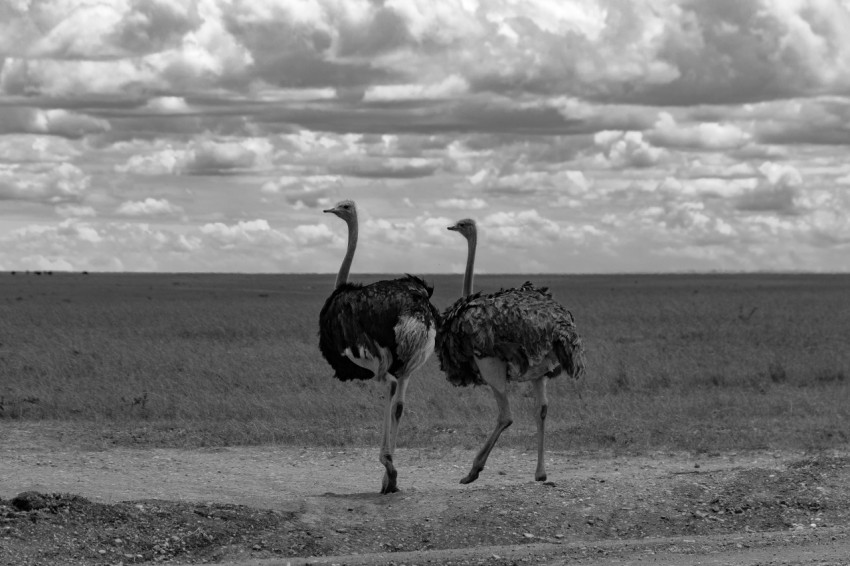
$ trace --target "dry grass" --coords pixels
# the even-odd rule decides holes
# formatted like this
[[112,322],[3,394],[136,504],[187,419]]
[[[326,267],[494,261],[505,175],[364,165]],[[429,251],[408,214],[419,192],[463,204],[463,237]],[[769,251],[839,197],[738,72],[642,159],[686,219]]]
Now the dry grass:
[[[379,440],[383,390],[377,383],[338,383],[317,351],[317,312],[332,287],[333,275],[111,275],[107,274],[0,274],[0,420],[42,421],[96,444],[195,446],[276,442],[309,445],[374,444]],[[588,350],[589,375],[579,383],[560,377],[550,384],[549,446],[562,449],[643,452],[656,449],[715,450],[765,448],[816,449],[847,444],[850,439],[850,351],[847,346],[850,311],[850,276],[762,275],[624,276],[535,276],[534,283],[545,285],[574,313]],[[494,404],[487,388],[455,388],[446,382],[433,358],[411,384],[399,441],[401,446],[478,446],[495,422]],[[514,395],[515,424],[500,441],[514,446],[533,447],[532,397],[522,384]],[[434,276],[436,305],[442,309],[455,298],[461,285],[459,276]],[[522,276],[480,276],[476,287],[487,290],[521,284]]]

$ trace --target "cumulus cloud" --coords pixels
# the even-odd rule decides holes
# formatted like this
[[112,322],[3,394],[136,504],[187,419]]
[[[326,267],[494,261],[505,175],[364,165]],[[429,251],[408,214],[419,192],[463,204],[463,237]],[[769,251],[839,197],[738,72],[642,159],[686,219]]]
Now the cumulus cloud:
[[703,156],[699,159],[693,159],[676,171],[676,177],[683,179],[709,178],[726,179],[747,178],[756,177],[759,173],[756,167],[751,162],[740,162],[722,155],[719,157]]
[[90,177],[77,167],[69,163],[44,165],[31,165],[27,166],[19,165],[4,166],[0,163],[0,200],[12,200],[33,201],[48,204],[76,203],[81,201],[90,185]]
[[814,212],[807,220],[806,226],[808,238],[817,246],[822,247],[845,246],[850,243],[850,217],[843,211],[847,209],[848,202],[831,202],[829,206]]
[[837,1],[827,1],[811,7],[800,3],[790,4],[776,0],[763,3],[752,0],[732,3],[700,2],[678,5],[667,14],[665,32],[654,56],[676,71],[669,81],[654,88],[650,85],[641,85],[637,99],[660,104],[725,103],[748,102],[794,96],[828,90],[841,91],[847,87],[846,71],[849,63],[850,43],[840,29],[850,21],[850,15],[845,5]]
[[[176,87],[187,78],[193,86],[222,87],[241,77],[272,87],[337,89],[349,101],[459,96],[468,91],[503,93],[516,92],[651,104],[690,104],[765,100],[817,92],[840,93],[847,87],[850,44],[844,31],[850,22],[847,6],[838,0],[826,0],[813,4],[747,0],[735,3],[687,3],[518,2],[492,0],[484,11],[475,4],[442,0],[426,4],[320,0],[308,3],[224,2],[216,0],[202,3],[149,0],[111,3],[55,2],[43,11],[23,5],[6,9],[0,54],[44,60],[136,59],[115,85],[123,89],[135,84]],[[50,71],[32,69],[31,90],[57,89],[62,82]]]
[[187,150],[176,149],[170,147],[165,149],[156,151],[146,155],[134,155],[129,158],[125,164],[116,166],[116,171],[120,173],[130,173],[142,175],[157,175],[176,174],[183,168],[185,163],[190,159]]
[[297,208],[320,208],[329,207],[332,203],[331,195],[334,191],[330,188],[318,188],[303,187],[287,191],[285,196],[285,200]]
[[35,163],[58,162],[71,161],[82,153],[70,139],[48,136],[24,134],[5,134],[0,137],[0,162],[31,162]]
[[464,94],[470,89],[467,81],[459,75],[453,74],[436,84],[420,84],[412,83],[400,85],[377,85],[366,89],[362,98],[366,102],[435,99],[449,98]]
[[93,207],[85,205],[72,204],[62,204],[55,207],[55,210],[57,214],[63,217],[92,217],[97,215],[96,211]]
[[52,1],[31,5],[23,3],[4,5],[1,30],[0,55],[27,56],[38,58],[77,59],[97,59],[142,55],[179,45],[180,39],[200,22],[194,3],[157,0],[142,0],[131,2],[117,0],[109,3]]
[[19,133],[53,135],[72,139],[81,138],[89,134],[109,131],[110,125],[108,121],[83,114],[72,112],[62,109],[42,110],[37,108],[19,107],[12,107],[4,108],[0,107],[0,134]]
[[801,212],[804,206],[800,188],[803,182],[800,172],[794,166],[766,162],[759,167],[762,177],[753,189],[745,192],[740,196],[735,207],[743,211],[761,212],[770,211],[782,214],[795,214]]
[[384,219],[374,219],[370,218],[363,224],[364,233],[373,235],[377,240],[394,244],[410,244],[416,241],[416,225],[412,222],[394,222]]
[[731,225],[713,213],[701,202],[680,202],[678,203],[669,203],[658,211],[657,218],[663,222],[665,226],[680,234],[688,234],[688,241],[703,245],[712,245],[728,241],[737,234]]
[[147,198],[142,201],[128,201],[121,204],[116,211],[117,214],[124,216],[133,216],[137,217],[146,216],[153,216],[174,215],[182,212],[181,208],[172,204],[166,199],[161,199]]
[[519,247],[545,240],[557,240],[561,234],[561,229],[557,223],[541,215],[534,209],[515,212],[499,212],[486,216],[479,222],[479,226],[486,231],[487,238],[496,244],[511,247]]
[[[272,228],[263,220],[245,221],[233,224],[213,223],[181,231],[155,227],[143,222],[105,222],[97,224],[69,217],[56,225],[38,224],[27,226],[0,237],[0,263],[20,268],[35,268],[35,261],[39,258],[65,265],[64,269],[110,271],[225,271],[235,268],[250,271],[277,271],[273,268],[291,249],[293,239]],[[10,258],[9,249],[15,249],[18,254]]]
[[272,150],[272,146],[267,140],[259,139],[248,139],[237,142],[223,142],[205,141],[198,144],[191,153],[184,166],[187,174],[218,174],[236,170],[242,170],[263,167]]
[[737,148],[745,144],[750,140],[751,136],[740,128],[732,124],[722,124],[714,122],[709,122],[690,125],[679,125],[671,114],[665,112],[660,114],[659,118],[652,129],[646,133],[647,140],[656,146],[714,150],[724,150]]
[[203,224],[200,228],[200,232],[217,245],[226,249],[230,249],[251,244],[278,241],[283,241],[287,239],[282,233],[272,229],[267,221],[262,218],[248,221],[240,221],[234,224],[228,224],[219,222]]
[[312,225],[300,225],[295,227],[294,231],[294,238],[296,243],[300,246],[312,247],[325,245],[338,242],[340,238],[325,224],[316,224]]
[[645,168],[654,166],[667,157],[667,152],[663,149],[655,147],[645,140],[642,133],[633,131],[628,132],[604,131],[594,135],[594,141],[600,152],[594,158],[593,163],[600,167],[617,169],[624,168]]
[[755,130],[759,140],[764,143],[781,145],[800,144],[845,145],[850,141],[850,135],[847,129],[847,123],[850,118],[850,101],[845,99],[818,97],[820,98],[785,101],[770,105],[771,114],[760,115],[755,125]]
[[465,199],[453,198],[451,199],[442,199],[435,202],[435,205],[439,208],[447,208],[461,210],[478,210],[488,207],[487,203],[482,199],[477,198]]
[[188,111],[190,108],[184,97],[166,96],[164,97],[158,97],[148,100],[145,105],[145,109],[160,113],[168,114],[175,113],[182,113]]
[[[850,113],[850,9],[844,0],[704,2],[513,1],[464,2],[350,1],[148,0],[130,1],[47,0],[4,2],[0,9],[0,199],[26,202],[11,205],[17,227],[27,213],[49,226],[28,233],[33,245],[8,246],[34,262],[92,261],[84,265],[157,267],[154,259],[97,250],[136,247],[182,268],[190,249],[199,266],[212,266],[214,253],[239,266],[285,259],[285,267],[313,267],[298,250],[342,243],[341,230],[304,227],[305,209],[327,208],[344,191],[362,202],[394,202],[392,216],[379,208],[363,225],[377,246],[359,256],[364,265],[385,266],[399,242],[447,243],[446,222],[413,216],[426,205],[440,212],[481,211],[480,225],[499,246],[523,250],[530,266],[546,265],[537,247],[592,237],[615,266],[632,258],[616,234],[629,233],[650,255],[648,242],[662,242],[715,266],[758,248],[748,242],[783,242],[796,250],[844,246],[845,225],[830,214],[847,214],[849,203],[836,195],[847,184],[846,151]],[[142,223],[147,217],[181,215],[221,222],[163,230]],[[273,203],[278,230],[259,221]],[[109,219],[116,214],[127,217],[124,228]],[[233,198],[233,186],[255,188]],[[62,238],[78,247],[60,250]]]
[[268,140],[256,138],[247,138],[239,141],[224,141],[204,140],[194,141],[184,148],[167,147],[142,155],[133,155],[122,165],[115,166],[118,172],[145,175],[181,174],[194,175],[213,175],[230,174],[241,171],[268,168],[273,148]]
[[417,223],[421,226],[427,240],[433,243],[444,244],[450,241],[454,241],[455,236],[453,237],[447,229],[449,225],[453,225],[457,219],[453,220],[446,217],[441,217],[428,216],[422,219],[417,219]]
[[285,175],[273,180],[265,182],[260,189],[263,194],[270,195],[282,194],[286,202],[299,210],[305,208],[326,208],[332,204],[333,196],[338,191],[341,179],[338,175],[314,175],[305,174],[301,175]]
[[407,179],[430,176],[434,174],[441,165],[441,161],[422,158],[398,158],[372,159],[354,158],[350,159],[339,160],[331,164],[330,171],[336,174],[369,178],[386,178]]

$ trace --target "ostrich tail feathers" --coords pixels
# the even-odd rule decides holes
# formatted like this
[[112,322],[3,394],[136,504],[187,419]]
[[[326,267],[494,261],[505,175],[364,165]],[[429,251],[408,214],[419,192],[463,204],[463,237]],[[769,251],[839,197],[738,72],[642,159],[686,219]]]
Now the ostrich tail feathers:
[[561,331],[558,338],[554,344],[554,350],[563,369],[573,378],[578,379],[584,376],[586,365],[585,353],[581,338],[577,333],[574,325],[570,325]]
[[433,285],[429,284],[425,279],[418,276],[406,273],[404,279],[416,285],[421,287],[426,293],[428,298],[431,298],[433,293],[434,289]]

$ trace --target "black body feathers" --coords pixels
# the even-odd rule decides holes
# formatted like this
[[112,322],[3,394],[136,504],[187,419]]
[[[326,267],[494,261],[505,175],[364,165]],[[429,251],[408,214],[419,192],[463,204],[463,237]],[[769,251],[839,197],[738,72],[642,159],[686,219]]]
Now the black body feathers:
[[429,300],[434,289],[422,279],[411,274],[397,279],[380,281],[366,285],[351,283],[346,283],[336,288],[326,301],[320,313],[319,345],[322,354],[335,371],[335,377],[343,381],[374,378],[372,372],[357,365],[342,353],[349,348],[355,355],[362,349],[374,356],[380,347],[385,348],[393,355],[389,373],[394,374],[407,363],[403,352],[399,352],[395,327],[403,317],[410,317],[422,322],[429,330],[436,327],[439,313]]
[[572,314],[552,297],[547,288],[536,288],[528,281],[519,288],[503,290],[490,294],[475,293],[458,300],[444,311],[435,347],[441,366],[449,381],[456,385],[484,384],[475,363],[475,356],[499,358],[507,363],[509,380],[521,377],[529,368],[542,362],[552,351],[561,365],[546,375],[554,378],[562,369],[577,379],[584,373],[584,352]]

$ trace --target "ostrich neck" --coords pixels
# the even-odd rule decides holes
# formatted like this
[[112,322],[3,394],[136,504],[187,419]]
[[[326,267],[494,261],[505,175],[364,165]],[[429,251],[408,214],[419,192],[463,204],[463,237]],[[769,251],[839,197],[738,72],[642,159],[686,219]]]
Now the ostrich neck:
[[477,235],[474,233],[468,237],[468,254],[466,268],[464,276],[463,289],[463,297],[469,296],[472,292],[475,256],[477,244]]
[[346,283],[347,283],[350,269],[357,243],[358,235],[358,224],[356,219],[355,219],[348,223],[348,245],[346,253],[337,276],[335,287],[337,288]]

